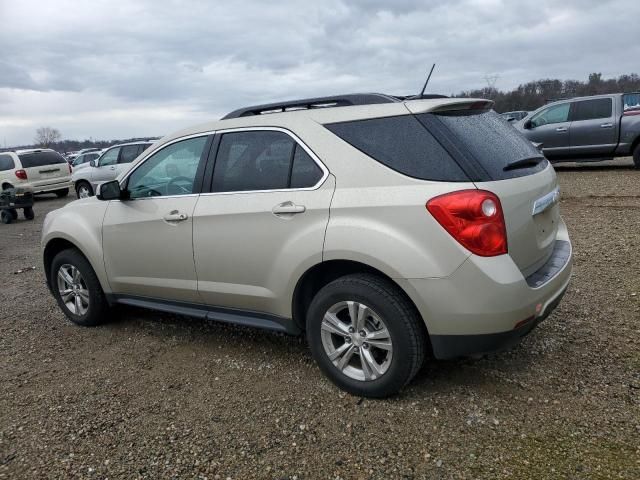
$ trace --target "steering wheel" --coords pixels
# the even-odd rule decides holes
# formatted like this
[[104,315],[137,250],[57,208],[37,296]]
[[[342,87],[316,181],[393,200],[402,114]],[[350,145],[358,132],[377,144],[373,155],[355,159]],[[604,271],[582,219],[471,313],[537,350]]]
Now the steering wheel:
[[[173,178],[168,182],[166,188],[168,196],[169,195],[191,194],[193,191],[193,179],[183,176],[179,176]],[[181,185],[178,183],[180,182],[184,183]],[[184,185],[186,182],[187,186]]]

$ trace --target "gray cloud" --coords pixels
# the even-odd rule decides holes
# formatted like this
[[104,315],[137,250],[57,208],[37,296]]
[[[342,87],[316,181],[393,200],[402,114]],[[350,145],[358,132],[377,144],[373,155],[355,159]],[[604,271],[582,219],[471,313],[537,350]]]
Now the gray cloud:
[[640,3],[635,0],[580,0],[523,2],[507,0],[393,1],[378,0],[306,2],[290,0],[275,2],[152,1],[148,0],[76,2],[69,0],[0,2],[0,16],[4,19],[0,35],[0,96],[10,100],[0,103],[0,142],[5,134],[11,143],[29,142],[36,127],[47,121],[62,130],[66,137],[94,136],[102,138],[157,134],[220,115],[243,104],[354,91],[381,91],[400,94],[417,92],[432,61],[439,64],[429,90],[447,94],[485,85],[484,75],[499,74],[497,87],[506,88],[540,77],[584,78],[594,70],[610,77],[639,69],[630,59],[640,58],[636,19],[640,17]]

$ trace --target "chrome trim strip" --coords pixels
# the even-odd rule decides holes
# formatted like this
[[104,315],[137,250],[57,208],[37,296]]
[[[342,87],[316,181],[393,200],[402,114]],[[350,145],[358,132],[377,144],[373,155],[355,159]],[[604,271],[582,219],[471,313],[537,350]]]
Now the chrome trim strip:
[[539,198],[535,201],[533,207],[532,212],[532,216],[535,216],[545,211],[557,203],[559,199],[560,195],[559,187],[556,187],[554,190]]

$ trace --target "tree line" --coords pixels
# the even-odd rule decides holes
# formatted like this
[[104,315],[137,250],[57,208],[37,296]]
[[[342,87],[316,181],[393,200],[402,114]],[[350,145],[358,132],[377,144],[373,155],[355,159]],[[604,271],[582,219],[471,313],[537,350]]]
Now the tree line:
[[488,87],[480,89],[465,91],[452,96],[456,97],[479,98],[492,99],[495,103],[494,109],[500,113],[510,111],[521,110],[532,111],[551,101],[572,97],[614,93],[635,92],[640,91],[640,76],[635,73],[622,75],[616,78],[603,79],[601,73],[591,73],[586,82],[575,80],[542,79],[522,84],[510,91],[503,91]]

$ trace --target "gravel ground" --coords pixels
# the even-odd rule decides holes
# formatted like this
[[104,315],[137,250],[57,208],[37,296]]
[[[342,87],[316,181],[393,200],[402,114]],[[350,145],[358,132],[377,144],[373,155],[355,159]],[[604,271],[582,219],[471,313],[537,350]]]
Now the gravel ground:
[[451,479],[640,478],[640,171],[634,171],[627,159],[601,165],[557,166],[562,190],[561,208],[574,242],[575,266],[572,284],[560,307],[514,350],[480,359],[428,363],[402,395],[383,401],[364,400],[342,393],[322,377],[301,339],[138,310],[115,310],[112,323],[98,328],[78,328],[66,320],[45,287],[40,259],[39,240],[43,215],[68,201],[44,196],[35,203],[36,220],[0,227],[0,478],[221,478],[327,479],[406,478]]

